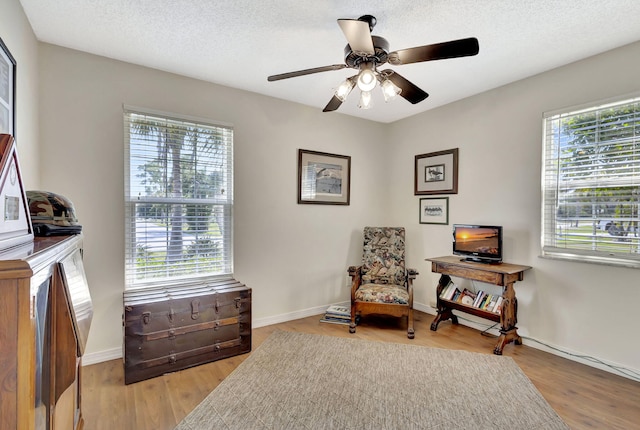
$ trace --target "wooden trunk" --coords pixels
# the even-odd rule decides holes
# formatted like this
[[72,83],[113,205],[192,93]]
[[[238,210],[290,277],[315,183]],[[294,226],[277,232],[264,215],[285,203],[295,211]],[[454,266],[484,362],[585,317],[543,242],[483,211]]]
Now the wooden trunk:
[[183,287],[179,289],[155,288],[124,292],[124,353],[125,385],[194,366],[245,353],[251,352],[251,289],[233,279],[197,286]]

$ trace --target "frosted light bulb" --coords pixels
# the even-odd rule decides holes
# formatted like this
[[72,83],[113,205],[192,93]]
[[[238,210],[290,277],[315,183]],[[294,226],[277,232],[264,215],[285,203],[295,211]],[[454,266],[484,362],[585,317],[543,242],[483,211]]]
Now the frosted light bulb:
[[369,109],[372,105],[371,101],[372,97],[370,91],[362,91],[361,94],[359,102],[358,107],[362,109]]

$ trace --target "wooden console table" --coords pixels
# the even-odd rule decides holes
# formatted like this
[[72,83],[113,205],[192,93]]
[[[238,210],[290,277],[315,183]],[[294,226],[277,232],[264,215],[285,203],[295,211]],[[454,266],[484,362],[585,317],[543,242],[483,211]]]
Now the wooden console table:
[[[425,259],[432,262],[432,272],[442,274],[437,287],[437,314],[431,325],[431,330],[436,331],[440,321],[451,319],[453,324],[458,324],[458,319],[453,313],[453,309],[501,323],[500,335],[493,354],[501,355],[505,345],[513,341],[517,346],[523,342],[517,332],[517,301],[515,291],[513,286],[515,282],[523,280],[524,272],[532,267],[506,263],[494,264],[489,264],[461,261],[460,257],[450,256]],[[450,281],[450,276],[459,277],[502,286],[503,290],[502,295],[503,301],[501,313],[490,312],[472,306],[440,298],[440,294]]]

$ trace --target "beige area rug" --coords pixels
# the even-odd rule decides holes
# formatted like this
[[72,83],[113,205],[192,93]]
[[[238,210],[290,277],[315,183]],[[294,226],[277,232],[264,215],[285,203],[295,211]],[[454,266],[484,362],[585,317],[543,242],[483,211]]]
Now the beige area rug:
[[384,430],[426,429],[433,430],[458,429],[516,430],[521,429],[569,429],[510,357],[398,344],[280,331],[270,336],[177,426],[175,430],[242,429],[361,429]]

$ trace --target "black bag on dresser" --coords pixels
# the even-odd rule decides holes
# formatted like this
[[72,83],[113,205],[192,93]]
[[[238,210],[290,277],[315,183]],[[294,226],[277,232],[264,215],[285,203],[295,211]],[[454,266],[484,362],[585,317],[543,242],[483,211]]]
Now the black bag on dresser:
[[245,353],[251,352],[251,289],[232,279],[204,285],[171,289],[163,287],[124,292],[124,355],[125,385],[194,366]]

